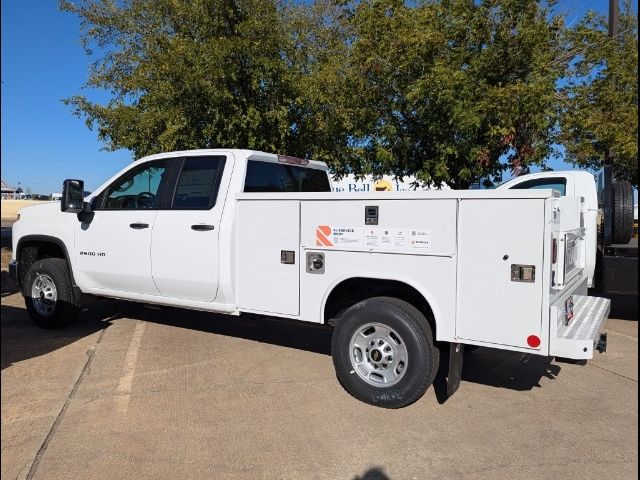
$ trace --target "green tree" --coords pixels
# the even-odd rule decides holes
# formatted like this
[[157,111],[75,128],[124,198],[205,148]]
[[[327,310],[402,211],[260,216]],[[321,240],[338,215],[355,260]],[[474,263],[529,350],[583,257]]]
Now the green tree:
[[197,0],[186,2],[166,0],[131,0],[121,3],[105,0],[86,0],[79,3],[61,2],[62,9],[78,15],[81,19],[83,43],[89,54],[96,47],[101,53],[91,67],[87,87],[107,90],[111,96],[107,104],[99,104],[79,95],[65,100],[79,116],[84,116],[89,127],[95,128],[108,149],[128,148],[137,156],[168,150],[221,147],[255,148],[270,151],[296,153],[299,133],[293,126],[298,124],[295,93],[298,88],[287,55],[293,46],[291,35],[282,28],[283,6],[276,0]]
[[291,37],[291,46],[286,52],[291,75],[295,78],[295,101],[293,105],[295,122],[292,126],[296,133],[296,144],[292,146],[294,154],[323,161],[335,168],[354,163],[351,147],[352,136],[357,118],[349,102],[344,101],[355,89],[346,60],[351,47],[352,29],[345,7],[334,0],[316,0],[308,4],[289,4],[285,6],[283,27]]
[[542,163],[551,155],[557,124],[557,113],[555,109],[556,83],[564,73],[564,64],[558,60],[562,52],[562,18],[551,17],[550,10],[534,0],[457,0],[425,1],[413,7],[400,0],[366,0],[352,5],[349,10],[349,54],[345,58],[342,93],[336,100],[350,109],[352,122],[349,126],[349,153],[335,159],[334,168],[341,173],[392,173],[398,176],[415,174],[420,182],[428,184],[445,182],[456,188],[465,188],[483,176],[499,180],[504,169],[511,166]]
[[[79,95],[66,100],[111,149],[127,148],[137,156],[168,150],[219,147],[252,148],[326,160],[336,173],[415,175],[421,183],[465,188],[482,177],[500,181],[503,170],[520,165],[543,164],[554,152],[555,141],[563,140],[569,160],[589,167],[598,165],[607,149],[614,153],[619,172],[637,181],[637,19],[628,10],[621,16],[620,39],[608,41],[602,19],[592,14],[567,34],[562,17],[552,16],[553,5],[534,0],[423,0],[411,5],[400,0],[317,0],[308,4],[287,3],[283,0],[196,0],[190,3],[170,0],[85,0],[77,4],[62,0],[62,8],[81,17],[83,42],[89,54],[94,46],[101,52],[91,68],[86,86],[109,91],[111,100],[102,105]],[[571,78],[559,92],[557,85],[562,78]]]
[[561,89],[562,99],[560,106],[563,115],[562,120],[561,140],[566,148],[566,159],[585,168],[597,169],[601,167],[608,152],[613,156],[615,176],[621,180],[627,180],[637,186],[638,152],[638,16],[633,10],[630,2],[626,2],[619,18],[618,35],[614,38],[608,37],[607,18],[590,11],[579,24],[568,32],[569,50],[575,53],[570,66],[568,83]]

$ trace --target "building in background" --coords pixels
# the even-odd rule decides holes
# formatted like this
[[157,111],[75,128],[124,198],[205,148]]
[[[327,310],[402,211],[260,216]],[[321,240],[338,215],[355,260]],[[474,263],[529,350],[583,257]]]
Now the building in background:
[[14,198],[16,193],[16,188],[9,185],[3,180],[1,180],[1,198],[4,199]]

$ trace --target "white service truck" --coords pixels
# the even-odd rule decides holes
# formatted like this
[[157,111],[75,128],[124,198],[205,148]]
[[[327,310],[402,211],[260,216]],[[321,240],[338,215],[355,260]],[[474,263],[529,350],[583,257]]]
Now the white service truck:
[[599,209],[597,189],[594,177],[590,172],[579,170],[572,171],[554,171],[534,173],[516,177],[498,186],[496,190],[521,189],[546,189],[550,188],[558,191],[561,196],[583,197],[583,206],[584,248],[580,253],[584,256],[582,260],[588,280],[588,286],[593,287],[594,283],[596,264],[597,238],[598,237],[597,226],[598,213]]
[[21,288],[31,317],[45,327],[63,326],[73,320],[84,294],[236,315],[248,312],[333,326],[332,355],[338,379],[348,392],[362,401],[387,408],[403,407],[419,399],[432,383],[438,370],[441,347],[449,347],[448,393],[452,394],[459,385],[464,344],[478,345],[538,355],[585,359],[606,348],[601,330],[609,310],[609,300],[586,295],[588,278],[583,261],[585,206],[579,197],[561,196],[552,189],[485,191],[378,192],[355,194],[332,193],[326,164],[254,151],[213,149],[165,153],[144,158],[123,169],[84,200],[82,180],[65,180],[62,202],[24,208],[13,228],[13,258],[9,271]]
[[598,177],[598,186],[593,175],[586,171],[548,171],[520,176],[498,186],[497,190],[518,189],[538,189],[551,188],[559,192],[561,196],[582,197],[584,207],[583,223],[585,239],[585,247],[581,253],[589,287],[602,294],[632,297],[638,297],[638,244],[634,234],[633,188],[629,182],[613,181],[610,165],[606,165]]

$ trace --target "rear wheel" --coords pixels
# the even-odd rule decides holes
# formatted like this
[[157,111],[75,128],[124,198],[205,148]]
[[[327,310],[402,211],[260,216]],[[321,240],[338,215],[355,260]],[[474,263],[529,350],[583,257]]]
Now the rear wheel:
[[439,351],[434,343],[431,329],[425,316],[413,306],[403,301],[388,297],[376,297],[359,302],[342,313],[337,321],[332,340],[332,356],[337,376],[340,382],[349,393],[360,400],[370,404],[387,408],[401,408],[419,399],[433,382],[439,366]]
[[45,328],[59,328],[70,324],[76,319],[79,309],[73,297],[68,266],[65,260],[57,258],[50,258],[36,261],[29,269],[26,274],[23,286],[26,306],[30,316],[35,323]]

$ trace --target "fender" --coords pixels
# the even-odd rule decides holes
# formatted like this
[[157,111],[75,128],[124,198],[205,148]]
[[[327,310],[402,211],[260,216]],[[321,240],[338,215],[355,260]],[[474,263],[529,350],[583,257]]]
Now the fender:
[[321,304],[320,318],[324,320],[324,315],[326,307],[326,303],[329,297],[336,287],[345,281],[356,278],[376,280],[386,280],[393,281],[404,284],[412,288],[420,294],[428,305],[431,310],[436,328],[434,340],[443,340],[437,336],[442,330],[442,314],[434,297],[428,292],[413,285],[412,279],[399,275],[381,276],[368,274],[366,275],[350,276],[346,275],[337,279],[327,290],[324,295]]
[[[70,258],[67,247],[63,241],[56,237],[46,235],[34,234],[22,236],[18,241],[16,251],[16,259],[19,259],[23,244],[27,242],[34,242],[51,243],[57,245],[62,250],[69,269],[72,292],[75,300],[79,301],[84,294],[83,293],[76,283]],[[22,292],[22,286],[20,281],[20,277],[18,277],[19,288]]]

